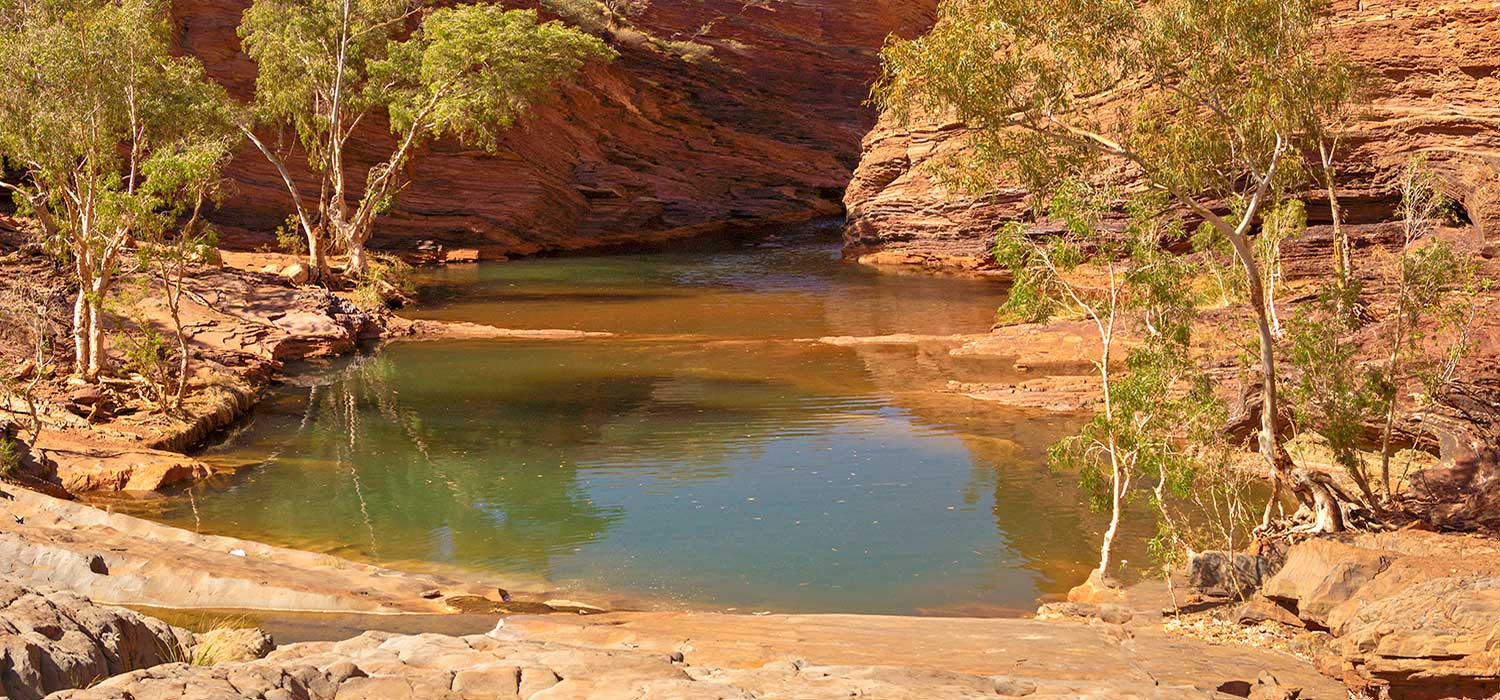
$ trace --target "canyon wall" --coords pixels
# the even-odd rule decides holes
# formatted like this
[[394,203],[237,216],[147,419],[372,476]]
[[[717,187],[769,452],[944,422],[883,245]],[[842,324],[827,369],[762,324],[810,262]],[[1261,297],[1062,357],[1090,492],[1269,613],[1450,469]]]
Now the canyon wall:
[[[1442,189],[1461,206],[1462,225],[1442,232],[1479,256],[1482,278],[1500,279],[1500,105],[1500,7],[1486,0],[1334,0],[1333,45],[1374,72],[1375,95],[1357,114],[1342,150],[1339,190],[1360,271],[1374,290],[1385,281],[1373,271],[1371,248],[1399,241],[1400,223],[1393,223],[1400,200],[1397,179],[1403,165],[1420,153],[1440,177]],[[998,273],[986,250],[1002,222],[1030,214],[1029,193],[1001,183],[981,197],[948,193],[934,178],[928,164],[966,147],[965,126],[935,118],[905,126],[884,115],[864,141],[864,153],[845,196],[849,219],[845,232],[846,253],[868,263]],[[1439,436],[1444,465],[1414,476],[1410,508],[1447,527],[1500,527],[1500,295],[1491,291],[1477,295],[1478,311],[1468,329],[1473,346],[1437,407],[1401,419],[1410,432]],[[1306,235],[1282,244],[1282,262],[1288,281],[1311,281],[1329,275],[1332,260],[1331,219],[1322,191],[1308,192],[1310,225]]]
[[[1449,194],[1462,203],[1476,227],[1475,234],[1490,243],[1500,238],[1500,228],[1494,224],[1500,192],[1495,183],[1500,152],[1500,10],[1491,3],[1472,0],[1362,0],[1335,1],[1334,45],[1373,71],[1378,93],[1356,121],[1343,152],[1341,194],[1348,221],[1356,226],[1387,221],[1400,197],[1393,187],[1394,174],[1411,154],[1424,153],[1443,177]],[[904,128],[886,116],[864,141],[864,154],[845,197],[850,219],[845,235],[850,254],[877,261],[951,268],[986,268],[985,251],[1000,222],[1028,213],[1027,192],[1001,186],[981,198],[957,196],[943,190],[926,168],[938,157],[965,147],[965,128],[959,124],[933,120]],[[1328,222],[1328,209],[1315,197],[1309,212],[1314,224]]]
[[[395,211],[376,226],[375,246],[406,250],[427,239],[493,256],[638,243],[712,231],[739,223],[790,221],[839,214],[844,187],[859,157],[860,140],[875,122],[875,113],[864,103],[878,67],[877,51],[889,34],[914,35],[931,25],[937,0],[655,0],[611,41],[621,55],[611,66],[596,66],[503,139],[495,154],[469,149],[450,141],[435,142],[414,164],[411,183]],[[174,0],[173,9],[178,43],[243,101],[253,94],[255,66],[241,50],[235,28],[249,0]],[[229,247],[254,247],[268,244],[290,210],[287,193],[271,166],[247,145],[229,170],[235,193],[212,215]],[[366,167],[394,150],[384,122],[376,119],[356,141],[354,160]],[[299,161],[299,178],[311,181]]]

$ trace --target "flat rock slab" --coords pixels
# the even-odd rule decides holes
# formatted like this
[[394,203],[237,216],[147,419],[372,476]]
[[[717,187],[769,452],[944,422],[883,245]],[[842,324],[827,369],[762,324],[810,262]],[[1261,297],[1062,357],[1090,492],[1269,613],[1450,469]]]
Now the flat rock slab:
[[1270,671],[1285,685],[1304,688],[1303,697],[1339,699],[1347,694],[1342,684],[1320,675],[1312,665],[1287,654],[1244,647],[1217,645],[1144,627],[1127,629],[1112,625],[1012,619],[971,619],[844,615],[787,615],[745,616],[680,613],[617,613],[583,618],[527,617],[507,619],[506,628],[526,639],[610,648],[649,650],[664,654],[681,651],[689,663],[728,668],[756,668],[772,663],[801,659],[839,666],[889,667],[1024,679],[1042,687],[1071,688],[1081,696],[1115,687],[1122,695],[1103,694],[1098,697],[1125,697],[1127,688],[1174,688],[1208,698],[1222,684],[1238,680],[1254,686],[1259,672]]
[[[1212,689],[1152,676],[1149,668],[1119,661],[1122,652],[1098,637],[1068,626],[1034,623],[985,631],[1003,634],[990,641],[1017,645],[996,651],[985,666],[1013,671],[1001,675],[937,669],[921,663],[872,664],[778,659],[757,665],[717,665],[714,655],[692,651],[677,655],[646,644],[638,648],[539,640],[532,628],[518,632],[503,626],[486,635],[455,637],[439,635],[400,636],[371,632],[347,641],[299,644],[279,649],[263,660],[204,668],[177,664],[118,676],[89,689],[58,694],[54,700],[203,699],[220,700],[302,698],[313,700],[491,700],[499,699],[554,700],[701,700],[750,699],[821,700],[835,698],[951,700],[1023,696],[1116,699],[1228,698]],[[772,622],[780,626],[831,623],[843,633],[868,642],[873,634],[857,627],[874,619],[837,616],[829,620],[788,616]],[[927,657],[947,657],[947,647],[902,648],[920,654],[886,661],[922,662]],[[1027,646],[1026,658],[1058,654],[1055,664],[1026,666],[1013,652]],[[1342,697],[1342,688],[1328,688],[1304,689],[1303,697]],[[906,620],[893,621],[897,628],[918,631],[918,641],[932,641],[933,636]],[[713,615],[718,632],[749,619]],[[934,632],[951,621],[933,620],[926,626]],[[681,640],[661,639],[661,643],[683,645]],[[877,636],[893,629],[882,624]]]
[[122,443],[112,443],[77,435],[45,431],[35,445],[41,454],[55,466],[57,476],[63,487],[71,493],[106,491],[152,492],[174,484],[208,477],[213,472],[206,464],[182,454]]
[[6,488],[11,499],[0,502],[0,573],[28,585],[58,587],[112,604],[191,608],[398,613],[403,612],[448,612],[442,601],[423,598],[423,593],[436,589],[447,595],[492,596],[499,603],[499,588],[432,575],[405,573],[316,553],[288,549],[232,538],[203,535],[20,489]]

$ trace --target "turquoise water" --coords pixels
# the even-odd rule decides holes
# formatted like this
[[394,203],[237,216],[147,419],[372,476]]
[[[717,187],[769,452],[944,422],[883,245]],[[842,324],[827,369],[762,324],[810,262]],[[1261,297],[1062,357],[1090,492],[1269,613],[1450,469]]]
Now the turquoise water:
[[745,610],[899,613],[1012,614],[1033,609],[1036,596],[1065,590],[1086,575],[1102,522],[1083,506],[1071,475],[1051,473],[1042,462],[1046,447],[1076,427],[1076,420],[1002,409],[943,391],[949,378],[970,381],[1006,377],[1006,363],[951,357],[943,344],[836,347],[806,339],[838,335],[977,333],[986,330],[1005,289],[983,280],[878,273],[841,261],[836,243],[814,232],[754,243],[712,246],[672,254],[532,260],[424,272],[423,306],[414,315],[519,328],[566,328],[617,333],[611,339],[400,343],[346,363],[311,369],[273,390],[248,422],[205,456],[216,462],[250,465],[156,504],[149,515],[176,525],[389,562],[426,562],[498,574],[538,576],[559,587],[624,593],[673,603]]

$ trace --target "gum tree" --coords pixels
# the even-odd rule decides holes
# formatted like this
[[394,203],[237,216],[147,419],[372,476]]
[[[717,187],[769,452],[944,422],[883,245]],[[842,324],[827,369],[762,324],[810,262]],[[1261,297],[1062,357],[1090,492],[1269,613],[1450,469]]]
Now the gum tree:
[[1267,301],[1267,271],[1256,255],[1253,239],[1263,213],[1308,176],[1304,153],[1317,152],[1307,125],[1334,105],[1351,99],[1345,60],[1319,50],[1314,35],[1328,12],[1328,0],[1048,0],[944,0],[936,29],[922,38],[892,41],[883,51],[884,72],[874,94],[878,103],[905,121],[923,113],[951,116],[969,127],[970,150],[945,164],[951,180],[980,189],[1006,176],[1036,192],[1048,192],[1063,181],[1108,176],[1137,191],[1163,193],[1227,241],[1244,274],[1247,304],[1258,337],[1262,400],[1259,450],[1272,477],[1273,495],[1262,520],[1269,525],[1281,486],[1290,479],[1291,465],[1280,438],[1275,339]]
[[222,88],[206,78],[197,60],[172,54],[166,3],[158,0],[0,0],[0,151],[17,176],[16,183],[0,182],[73,268],[78,286],[73,315],[74,373],[92,381],[107,370],[105,304],[128,248],[142,231],[169,225],[177,211],[170,203],[200,187],[197,177],[218,179],[218,167],[197,171],[193,178],[180,177],[185,160],[218,163],[234,146],[230,101]]
[[[348,250],[350,274],[360,275],[368,268],[365,247],[378,216],[389,209],[409,181],[405,171],[421,147],[433,138],[450,137],[494,150],[499,134],[515,124],[562,81],[576,75],[589,60],[609,60],[614,54],[599,40],[556,22],[539,23],[532,10],[506,10],[498,5],[463,5],[435,8],[410,0],[257,0],[245,13],[239,31],[247,52],[258,65],[254,111],[260,125],[270,128],[291,127],[318,181],[314,199],[307,199],[285,163],[282,153],[244,124],[245,133],[278,171],[290,195],[296,224],[306,239],[312,278],[326,278],[329,245]],[[386,118],[396,146],[386,159],[370,168],[360,184],[346,153],[358,129],[378,116]]]
[[[1099,352],[1093,360],[1102,392],[1101,408],[1079,433],[1058,443],[1048,452],[1051,466],[1077,472],[1094,508],[1109,513],[1109,524],[1101,540],[1098,575],[1109,575],[1121,522],[1137,485],[1148,483],[1163,520],[1169,519],[1164,502],[1168,493],[1181,493],[1193,480],[1198,461],[1191,450],[1198,438],[1222,424],[1212,388],[1191,357],[1191,333],[1194,316],[1190,266],[1162,246],[1185,236],[1180,220],[1170,215],[1161,198],[1141,197],[1130,204],[1124,229],[1112,230],[1101,223],[1116,198],[1107,190],[1068,182],[1049,196],[1044,212],[1065,226],[1059,234],[1031,236],[1020,222],[1011,222],[997,236],[994,254],[1013,274],[1012,295],[1001,312],[1033,323],[1061,314],[1081,316],[1096,329]],[[1173,530],[1171,522],[1162,522],[1163,531]],[[1128,331],[1130,344],[1120,342]]]

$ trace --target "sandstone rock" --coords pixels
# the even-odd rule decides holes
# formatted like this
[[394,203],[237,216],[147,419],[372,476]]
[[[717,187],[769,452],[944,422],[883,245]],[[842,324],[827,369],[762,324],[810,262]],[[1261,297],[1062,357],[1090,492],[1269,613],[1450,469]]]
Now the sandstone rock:
[[1366,603],[1338,628],[1340,650],[1366,675],[1389,684],[1397,697],[1412,692],[1448,693],[1453,697],[1485,697],[1500,692],[1500,576],[1437,578],[1401,590],[1388,597]]
[[1069,602],[1098,604],[1119,604],[1125,602],[1125,592],[1119,583],[1103,576],[1095,569],[1084,583],[1071,589],[1067,595]]
[[1174,699],[1205,700],[1224,697],[1167,673],[1161,679],[1126,668],[1117,673],[1045,663],[1036,668],[1039,677],[1018,674],[980,675],[913,666],[820,664],[806,661],[777,661],[756,666],[748,664],[681,667],[655,653],[612,644],[599,645],[580,638],[566,645],[518,638],[367,634],[347,642],[297,644],[279,649],[263,660],[206,667],[173,664],[112,678],[86,690],[74,690],[56,696],[56,700],[270,700],[290,697],[304,700],[466,700],[649,698],[653,700],[820,700],[824,698],[856,697],[876,699],[971,700],[989,697],[1042,697]]
[[1317,539],[1301,543],[1291,549],[1285,565],[1265,583],[1262,593],[1268,598],[1295,606],[1297,616],[1311,625],[1327,629],[1329,613],[1338,605],[1354,597],[1360,588],[1384,571],[1399,555],[1392,552],[1371,550],[1353,546],[1332,539]]
[[86,384],[70,391],[66,399],[75,405],[91,407],[100,405],[110,400],[110,396],[100,384]]
[[28,588],[7,580],[0,580],[0,696],[16,700],[35,700],[55,691],[81,687],[107,677],[161,664],[182,656],[188,633],[125,609],[97,606],[82,597],[45,588]]
[[71,436],[65,437],[45,432],[37,444],[38,449],[52,465],[59,481],[69,492],[112,491],[151,492],[175,484],[207,477],[213,472],[206,464],[181,454],[135,446],[118,446],[87,438]]
[[1014,678],[1007,676],[995,676],[993,680],[996,694],[1005,697],[1025,697],[1037,693],[1037,683],[1028,680]]
[[[1443,152],[1431,161],[1482,231],[1489,231],[1497,193],[1489,160],[1500,152],[1500,128],[1491,123],[1476,124],[1470,108],[1493,100],[1497,89],[1490,76],[1497,59],[1492,47],[1498,9],[1484,4],[1462,4],[1440,11],[1422,0],[1392,0],[1362,11],[1354,0],[1334,1],[1333,42],[1353,60],[1373,71],[1378,88],[1349,135],[1344,154],[1348,162],[1340,168],[1348,228],[1384,223],[1399,200],[1392,175],[1412,152]],[[862,156],[844,199],[850,217],[845,236],[848,251],[854,255],[880,252],[897,261],[903,254],[926,264],[949,259],[959,268],[988,264],[986,251],[998,221],[1025,220],[1032,202],[1023,188],[1000,182],[986,196],[974,198],[947,191],[927,166],[967,147],[965,126],[935,115],[904,128],[886,114],[864,139]],[[1327,211],[1308,207],[1314,228],[1327,221]],[[1055,222],[1035,222],[1037,230],[1054,230]]]
[[1291,627],[1305,627],[1303,621],[1290,611],[1270,600],[1260,596],[1256,596],[1242,604],[1235,613],[1236,618],[1240,624],[1247,625],[1270,621]]
[[[616,36],[656,39],[614,42],[623,56],[609,65],[591,67],[556,98],[538,103],[533,117],[501,137],[494,154],[442,140],[414,163],[413,184],[376,230],[376,246],[401,249],[426,239],[447,249],[473,249],[484,257],[645,242],[708,232],[737,223],[800,220],[841,213],[840,197],[875,114],[864,105],[879,67],[877,51],[891,32],[911,36],[931,25],[937,0],[783,0],[773,3],[709,0],[647,3]],[[241,51],[235,28],[246,3],[185,0],[171,6],[182,50],[203,59],[209,73],[241,101],[253,92],[254,64]],[[286,215],[286,191],[272,167],[250,146],[226,169],[239,194],[211,213],[228,246],[252,248],[265,244]],[[353,168],[367,167],[389,155],[395,146],[382,117],[360,128],[349,156]],[[288,159],[296,178],[315,191],[302,159]],[[666,42],[707,55],[705,60],[689,60]]]
[[299,286],[307,283],[310,278],[310,273],[306,265],[299,263],[295,263],[279,269],[279,275],[295,286]]
[[1298,700],[1302,692],[1302,688],[1283,685],[1275,676],[1267,672],[1262,671],[1259,675],[1256,683],[1250,691],[1248,696],[1249,700]]
[[1206,595],[1222,598],[1243,598],[1261,587],[1263,582],[1271,573],[1271,562],[1261,554],[1231,553],[1220,551],[1195,552],[1189,560],[1189,586]]
[[1108,624],[1123,625],[1134,619],[1134,614],[1128,607],[1118,604],[1101,604],[1077,602],[1071,602],[1049,603],[1040,606],[1038,613],[1039,619],[1057,619],[1078,618],[1099,620]]

